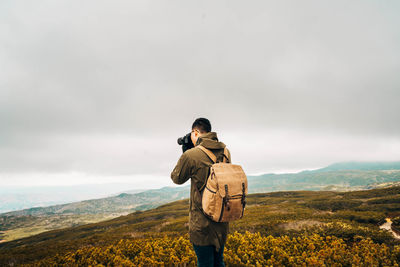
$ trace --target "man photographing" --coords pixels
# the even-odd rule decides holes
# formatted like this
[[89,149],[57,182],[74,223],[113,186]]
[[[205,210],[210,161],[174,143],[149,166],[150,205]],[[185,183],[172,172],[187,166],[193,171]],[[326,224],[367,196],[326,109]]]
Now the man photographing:
[[[211,159],[200,149],[195,147],[200,145],[211,151],[216,157],[218,162],[222,162],[224,158],[224,150],[226,145],[218,140],[217,133],[211,131],[211,125],[209,120],[205,118],[198,118],[193,122],[191,133],[182,138],[178,139],[178,143],[182,145],[183,152],[171,174],[171,178],[175,184],[184,184],[190,177],[191,179],[189,219],[189,236],[197,257],[198,266],[225,266],[223,259],[223,251],[229,229],[229,222],[217,222],[212,220],[205,215],[202,210],[202,197],[201,193],[205,188],[206,181],[209,175],[210,167],[213,163]],[[231,163],[230,150],[226,150],[228,159]]]

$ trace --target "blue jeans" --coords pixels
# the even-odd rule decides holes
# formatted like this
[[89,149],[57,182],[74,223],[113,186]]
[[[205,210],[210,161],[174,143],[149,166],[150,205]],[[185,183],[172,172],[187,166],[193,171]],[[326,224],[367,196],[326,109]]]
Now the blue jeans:
[[192,244],[196,254],[197,258],[197,266],[200,267],[209,267],[220,266],[225,267],[225,265],[223,259],[223,255],[224,245],[221,247],[219,252],[215,252],[215,246],[212,245],[208,246],[199,246]]

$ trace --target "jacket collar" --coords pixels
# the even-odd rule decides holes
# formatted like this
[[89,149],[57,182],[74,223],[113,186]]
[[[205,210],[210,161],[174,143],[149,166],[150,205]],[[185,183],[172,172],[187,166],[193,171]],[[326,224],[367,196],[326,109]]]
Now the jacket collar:
[[198,139],[196,143],[196,145],[201,145],[208,149],[221,149],[225,148],[225,144],[223,142],[219,142],[218,140],[217,133],[215,132],[207,132],[209,133],[202,134]]

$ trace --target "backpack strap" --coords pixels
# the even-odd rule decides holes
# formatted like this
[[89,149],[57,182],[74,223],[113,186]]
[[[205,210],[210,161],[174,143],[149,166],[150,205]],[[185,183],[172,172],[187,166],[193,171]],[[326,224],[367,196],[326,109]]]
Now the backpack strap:
[[226,146],[224,149],[223,156],[224,156],[223,161],[225,163],[230,163],[228,156],[227,157],[228,153]]
[[[196,146],[202,150],[202,151],[206,153],[209,158],[215,163],[217,162],[217,157],[208,149],[203,146],[200,145]],[[228,156],[227,157],[228,153],[226,146],[224,149],[223,156],[223,160],[222,162],[226,163],[230,163]]]
[[202,150],[202,151],[206,153],[209,158],[214,162],[212,163],[216,163],[217,159],[216,157],[211,151],[204,147],[200,145],[196,146]]

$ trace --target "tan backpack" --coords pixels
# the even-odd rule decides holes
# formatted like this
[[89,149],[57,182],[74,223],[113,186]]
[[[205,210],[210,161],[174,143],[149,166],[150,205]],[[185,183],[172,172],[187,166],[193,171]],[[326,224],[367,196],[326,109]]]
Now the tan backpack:
[[202,210],[205,215],[214,221],[219,222],[227,222],[236,220],[242,218],[246,203],[246,198],[248,190],[247,178],[241,166],[226,162],[228,158],[226,147],[224,150],[224,157],[223,162],[217,162],[216,156],[208,149],[200,145],[196,146],[207,154],[214,164],[210,168],[210,174],[206,181],[205,186],[202,187],[203,191],[202,198]]

